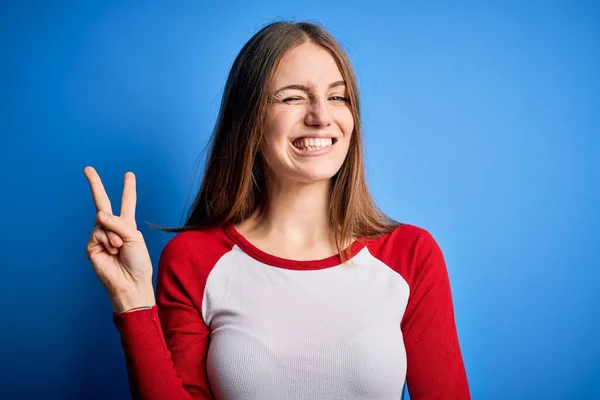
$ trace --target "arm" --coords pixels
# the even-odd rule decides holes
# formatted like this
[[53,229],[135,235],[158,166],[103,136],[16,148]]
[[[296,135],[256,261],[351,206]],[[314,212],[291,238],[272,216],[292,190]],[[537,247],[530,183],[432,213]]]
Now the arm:
[[166,245],[160,258],[157,280],[157,305],[147,310],[140,310],[122,314],[113,314],[114,322],[121,335],[121,341],[125,354],[131,394],[133,399],[155,400],[212,399],[206,377],[206,355],[210,332],[201,317],[199,299],[190,294],[199,290],[190,290],[192,270],[192,266],[185,256],[185,250],[178,246],[177,241],[171,241]]
[[447,399],[464,400],[470,399],[468,384],[456,330],[450,284],[445,262],[441,250],[431,235],[426,231],[417,241],[414,251],[410,294],[406,311],[401,324],[407,355],[407,384],[411,400]]

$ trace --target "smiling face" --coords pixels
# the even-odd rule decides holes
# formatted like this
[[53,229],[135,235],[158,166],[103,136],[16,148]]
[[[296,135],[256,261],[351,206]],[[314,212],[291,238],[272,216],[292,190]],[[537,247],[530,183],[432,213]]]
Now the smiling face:
[[354,126],[354,121],[350,105],[348,101],[344,80],[335,60],[326,49],[308,41],[288,51],[283,57],[275,73],[272,84],[273,92],[268,109],[265,139],[262,152],[268,166],[270,175],[279,182],[291,180],[297,182],[307,183],[328,180],[337,173],[345,160]]

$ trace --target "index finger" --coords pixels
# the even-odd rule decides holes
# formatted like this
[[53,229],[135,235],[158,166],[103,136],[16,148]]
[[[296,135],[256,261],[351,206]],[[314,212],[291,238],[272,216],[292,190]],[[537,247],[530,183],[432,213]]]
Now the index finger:
[[110,201],[99,176],[95,169],[91,166],[87,166],[84,170],[84,173],[87,179],[91,189],[93,198],[96,208],[97,212],[102,211],[106,212],[112,215],[112,210]]
[[136,178],[133,172],[128,171],[125,175],[124,180],[124,187],[122,195],[121,208],[121,212],[120,216],[131,222],[135,223],[135,213],[137,196],[136,193]]

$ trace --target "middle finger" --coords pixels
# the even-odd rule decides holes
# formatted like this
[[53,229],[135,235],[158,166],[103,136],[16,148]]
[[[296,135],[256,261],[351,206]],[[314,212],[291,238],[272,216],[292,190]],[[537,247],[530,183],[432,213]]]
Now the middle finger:
[[106,212],[112,215],[112,210],[111,203],[100,178],[98,174],[94,168],[90,166],[83,169],[91,189],[93,198],[96,208],[96,212],[102,211]]

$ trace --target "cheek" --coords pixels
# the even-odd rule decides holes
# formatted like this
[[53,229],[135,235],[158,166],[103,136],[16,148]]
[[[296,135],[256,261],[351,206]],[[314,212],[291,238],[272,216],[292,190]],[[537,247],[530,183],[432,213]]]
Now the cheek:
[[281,147],[278,143],[274,138],[268,135],[265,137],[265,141],[262,147],[262,155],[268,166],[269,164],[271,166],[279,164],[277,160],[281,158],[280,154],[281,152],[280,147]]
[[354,130],[354,119],[352,113],[350,109],[346,109],[343,113],[340,113],[338,120],[338,124],[343,133],[345,138],[349,140]]
[[281,159],[283,151],[285,153],[285,146],[289,136],[292,127],[287,116],[280,112],[271,114],[267,120],[265,130],[264,142],[262,148],[262,153],[267,163],[271,165],[278,164],[277,160]]
[[304,114],[300,107],[279,106],[272,109],[267,119],[267,135],[275,139],[283,137],[288,137],[293,127],[300,122],[303,122]]

